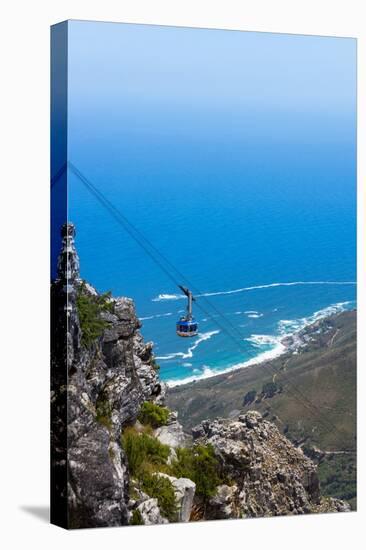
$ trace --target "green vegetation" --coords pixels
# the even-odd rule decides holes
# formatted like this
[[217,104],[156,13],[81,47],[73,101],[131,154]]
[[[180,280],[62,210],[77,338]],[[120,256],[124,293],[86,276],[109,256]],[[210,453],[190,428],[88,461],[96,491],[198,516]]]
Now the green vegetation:
[[177,449],[177,459],[172,463],[171,470],[173,475],[177,477],[185,477],[190,479],[196,483],[196,494],[205,501],[216,493],[216,489],[222,480],[218,473],[218,462],[214,454],[213,446],[209,445],[197,445],[190,448],[181,448]]
[[111,418],[112,414],[112,409],[108,399],[104,399],[103,397],[99,397],[96,403],[96,421],[103,425],[110,431],[112,428],[112,422]]
[[245,395],[243,401],[243,406],[249,405],[255,401],[257,393],[255,389],[248,391]]
[[356,457],[352,454],[344,454],[340,455],[330,455],[323,459],[318,466],[318,471],[322,494],[349,501],[352,509],[356,509],[356,497],[357,493],[356,478]]
[[144,525],[144,522],[140,512],[138,509],[134,509],[132,513],[132,517],[130,521],[130,525]]
[[110,301],[111,294],[110,292],[94,296],[87,291],[85,283],[83,282],[78,289],[76,301],[80,323],[81,331],[81,343],[86,347],[90,347],[97,338],[101,336],[108,323],[99,316],[103,312],[112,312],[114,305],[112,301]]
[[164,517],[166,517],[170,522],[177,520],[177,506],[174,488],[171,482],[168,478],[152,474],[145,472],[142,477],[141,482],[141,489],[153,498],[157,498],[159,507]]
[[155,438],[149,435],[145,432],[140,433],[133,427],[127,427],[122,434],[122,445],[127,455],[130,472],[132,476],[137,479],[142,479],[144,473],[147,472],[164,470],[170,451],[169,446],[162,444]]
[[129,427],[124,430],[121,441],[127,456],[131,477],[135,479],[137,486],[151,497],[157,498],[159,507],[163,515],[170,521],[175,521],[177,510],[174,488],[169,479],[156,474],[163,473],[177,477],[187,477],[196,483],[196,494],[205,502],[216,493],[217,486],[223,481],[218,473],[218,464],[212,445],[197,445],[190,448],[176,448],[177,457],[170,466],[166,463],[170,453],[170,447],[159,442],[159,440],[152,436],[150,426],[139,432],[135,427]]
[[271,398],[277,393],[278,389],[278,387],[276,383],[274,382],[268,382],[264,384],[263,383],[262,392],[262,396],[266,398]]
[[133,478],[135,478],[141,490],[147,493],[150,497],[157,498],[159,507],[163,515],[171,521],[175,521],[177,509],[174,489],[169,479],[155,475],[160,472],[169,473],[169,467],[167,461],[170,451],[169,446],[162,444],[155,438],[146,432],[139,432],[133,427],[129,427],[124,430],[122,437],[122,445],[127,455],[130,473]]
[[142,404],[138,419],[141,423],[145,425],[149,425],[153,428],[156,428],[166,424],[168,420],[169,414],[169,409],[158,405],[148,401],[147,401]]

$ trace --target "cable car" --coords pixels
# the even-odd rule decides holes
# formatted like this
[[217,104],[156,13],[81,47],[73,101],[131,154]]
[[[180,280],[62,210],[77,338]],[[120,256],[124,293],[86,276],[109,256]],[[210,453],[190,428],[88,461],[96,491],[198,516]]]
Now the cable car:
[[187,313],[184,317],[183,315],[176,324],[176,334],[181,337],[192,337],[198,335],[198,324],[195,320],[192,315],[192,302],[196,300],[189,289],[179,285],[179,287],[182,291],[188,298]]

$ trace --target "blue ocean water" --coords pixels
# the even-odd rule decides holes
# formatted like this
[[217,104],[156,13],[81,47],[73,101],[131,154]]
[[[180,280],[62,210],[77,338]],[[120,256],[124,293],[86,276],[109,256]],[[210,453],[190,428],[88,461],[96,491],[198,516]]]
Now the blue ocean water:
[[353,40],[315,37],[72,22],[69,31],[69,96],[68,157],[103,193],[178,269],[198,292],[195,312],[200,334],[194,339],[177,338],[174,325],[186,304],[175,285],[117,223],[73,174],[69,174],[68,218],[76,224],[82,276],[99,290],[134,298],[144,337],[154,342],[162,379],[175,383],[209,375],[281,351],[280,337],[323,315],[356,306],[356,222],[355,45]]

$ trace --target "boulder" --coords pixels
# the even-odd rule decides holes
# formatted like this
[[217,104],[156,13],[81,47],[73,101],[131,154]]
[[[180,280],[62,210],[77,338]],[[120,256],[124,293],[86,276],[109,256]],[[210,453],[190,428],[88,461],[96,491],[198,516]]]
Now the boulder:
[[165,524],[169,521],[161,515],[157,499],[155,498],[149,498],[145,500],[137,506],[137,510],[140,512],[142,520],[144,525]]
[[175,449],[178,447],[182,447],[186,446],[187,442],[187,437],[183,430],[182,425],[176,420],[168,424],[157,428],[154,432],[155,437],[162,443],[167,445]]
[[196,488],[196,484],[192,480],[185,478],[176,478],[163,473],[158,473],[157,476],[168,478],[174,488],[178,512],[177,522],[188,522],[190,518]]

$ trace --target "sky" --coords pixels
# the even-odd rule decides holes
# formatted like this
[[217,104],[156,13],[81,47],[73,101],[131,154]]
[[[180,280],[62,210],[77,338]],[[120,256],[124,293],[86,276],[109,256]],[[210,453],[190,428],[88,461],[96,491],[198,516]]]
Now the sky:
[[103,118],[111,113],[122,123],[137,117],[135,133],[148,132],[150,126],[158,119],[161,126],[161,139],[169,138],[169,128],[174,124],[174,132],[187,139],[191,134],[191,125],[207,135],[220,120],[230,118],[232,132],[241,131],[243,126],[249,126],[251,132],[257,133],[253,123],[253,115],[278,113],[283,116],[292,111],[322,114],[326,123],[331,124],[332,114],[346,118],[355,116],[355,88],[349,84],[355,81],[356,39],[233,31],[212,30],[111,23],[71,21],[68,29],[69,51],[69,105],[71,119],[76,108],[80,117],[93,111],[94,117],[99,120],[103,132]]
[[[242,159],[257,156],[259,148],[263,159],[288,145],[305,145],[304,154],[311,155],[311,144],[339,144],[340,151],[355,147],[356,93],[356,39],[168,27],[113,23],[70,21],[68,29],[68,157],[97,178],[103,176],[112,177],[118,172],[124,175],[124,189],[134,191],[137,184],[143,187],[149,178],[159,177],[159,184],[168,186],[176,174],[176,167],[189,177],[193,167],[204,163],[208,172],[213,159],[218,155],[229,163],[236,160],[238,150]],[[171,170],[162,176],[164,155]],[[197,178],[197,185],[205,185],[203,179]]]

